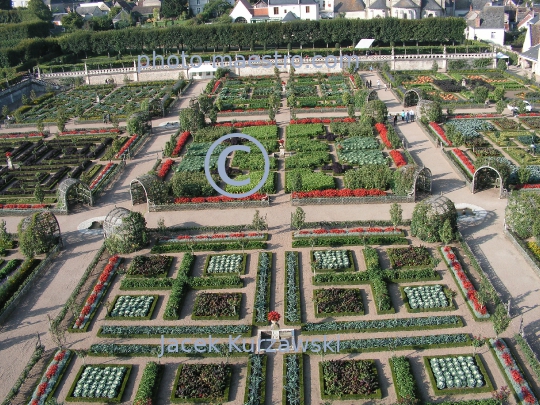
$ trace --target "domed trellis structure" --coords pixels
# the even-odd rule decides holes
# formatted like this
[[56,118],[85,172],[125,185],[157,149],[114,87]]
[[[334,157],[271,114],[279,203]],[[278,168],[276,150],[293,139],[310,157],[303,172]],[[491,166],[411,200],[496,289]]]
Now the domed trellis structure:
[[152,193],[152,189],[153,185],[159,178],[155,175],[146,173],[134,179],[130,183],[130,192],[132,203],[132,205],[136,205],[146,203],[150,204],[150,200]]
[[24,233],[29,227],[33,227],[32,236],[40,235],[39,248],[35,250],[38,253],[46,253],[56,245],[63,246],[63,243],[60,228],[57,218],[51,211],[41,211],[25,217],[20,222],[18,230],[20,235]]
[[447,220],[449,221],[453,233],[457,232],[457,211],[453,202],[446,197],[442,196],[433,196],[417,204],[414,209],[411,221],[411,235],[417,237],[423,241],[433,243],[441,241],[440,231]]
[[426,167],[416,167],[414,178],[413,188],[415,197],[415,199],[421,199],[427,195],[431,195],[432,189],[432,173],[430,169]]
[[403,96],[403,107],[419,106],[421,101],[423,100],[422,97],[422,93],[421,89],[417,88],[413,88],[406,91]]
[[69,210],[69,205],[74,202],[79,203],[88,204],[89,206],[93,206],[93,199],[92,192],[86,184],[75,178],[69,178],[64,180],[59,184],[57,192],[57,209],[67,213]]
[[369,91],[366,98],[366,102],[368,102],[374,100],[378,100],[379,98],[377,92],[378,91],[374,89],[370,91]]
[[488,188],[493,187],[500,189],[499,198],[503,198],[506,192],[504,185],[504,180],[505,180],[499,171],[493,167],[488,165],[484,165],[475,170],[472,181],[471,187],[471,191],[473,194],[478,191]]
[[125,208],[121,207],[116,207],[108,213],[103,223],[103,228],[104,238],[107,239],[111,237],[117,235],[122,237],[121,232],[123,223],[123,219],[129,215],[131,211]]

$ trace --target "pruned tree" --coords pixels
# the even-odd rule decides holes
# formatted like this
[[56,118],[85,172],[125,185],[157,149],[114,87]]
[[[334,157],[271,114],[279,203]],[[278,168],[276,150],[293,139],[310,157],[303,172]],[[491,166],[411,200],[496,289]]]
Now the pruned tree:
[[256,210],[255,214],[254,214],[252,222],[252,226],[256,231],[260,233],[263,230],[268,228],[266,217],[262,217],[259,212],[259,210]]
[[403,211],[402,207],[398,204],[397,203],[393,203],[390,208],[390,213],[391,221],[394,226],[394,229],[398,227],[402,222],[402,217]]
[[305,212],[301,207],[297,207],[294,213],[291,214],[291,226],[299,231],[301,230],[304,225],[306,216]]

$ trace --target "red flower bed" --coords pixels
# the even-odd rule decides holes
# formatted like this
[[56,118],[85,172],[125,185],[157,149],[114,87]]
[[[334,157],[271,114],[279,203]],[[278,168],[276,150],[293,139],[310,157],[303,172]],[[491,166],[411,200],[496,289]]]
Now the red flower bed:
[[441,139],[446,145],[447,146],[452,146],[452,142],[446,137],[444,129],[436,123],[434,122],[430,122],[429,124],[430,126]]
[[342,189],[340,190],[332,189],[320,191],[321,190],[315,190],[307,192],[292,192],[292,199],[313,198],[320,198],[343,197],[352,197],[350,196],[359,197],[384,196],[387,194],[382,190],[378,189]]
[[46,208],[49,206],[45,204],[0,204],[0,209],[41,209]]
[[178,156],[184,146],[191,135],[189,131],[185,131],[178,137],[176,145],[172,153],[172,157]]
[[492,118],[501,117],[501,115],[500,114],[488,113],[480,113],[478,114],[460,114],[453,117],[453,118],[458,119],[481,118]]
[[162,165],[158,173],[158,177],[162,179],[166,176],[174,162],[172,159],[167,159]]
[[93,180],[89,187],[91,191],[92,190],[99,184],[99,183],[104,176],[114,164],[115,163],[109,162],[100,172],[97,177]]
[[268,314],[268,320],[271,321],[278,322],[280,319],[280,314],[278,312],[274,311],[270,311]]
[[521,393],[525,402],[530,404],[534,404],[536,402],[535,398],[527,387],[522,386],[521,389]]
[[463,164],[468,169],[471,174],[474,174],[475,170],[474,166],[470,160],[460,149],[455,148],[451,150],[460,160]]
[[221,84],[221,79],[218,79],[215,83],[212,90],[211,94],[214,94],[217,89],[218,89]]
[[540,116],[540,113],[536,112],[530,112],[528,113],[518,114],[519,117],[534,116]]
[[268,121],[262,120],[257,120],[253,121],[247,121],[229,122],[231,121],[217,123],[212,126],[217,127],[229,127],[238,128],[254,126],[261,126],[276,125],[276,121],[274,120],[270,121],[269,119]]
[[525,184],[518,188],[529,189],[535,189],[540,188],[540,184]]
[[353,118],[350,118],[346,117],[348,118],[328,118],[324,119],[316,118],[306,118],[294,120],[290,119],[290,124],[302,124],[321,123],[342,122],[347,122],[352,123],[357,121]]
[[399,167],[403,166],[408,164],[407,163],[400,151],[396,150],[391,150],[389,153],[398,168]]
[[216,203],[221,202],[244,201],[259,201],[264,200],[268,198],[267,194],[262,194],[256,193],[250,196],[241,198],[233,198],[225,196],[209,197],[192,197],[194,198],[185,197],[175,198],[175,204],[196,203]]
[[390,142],[387,137],[387,128],[384,124],[380,123],[376,123],[375,126],[375,128],[379,134],[383,142],[386,146],[388,148],[392,148],[392,146]]
[[119,152],[115,155],[115,158],[119,158],[124,154],[137,138],[139,136],[136,134],[134,134],[122,147]]
[[[524,379],[520,372],[518,370],[514,369],[513,368],[510,372],[513,380],[518,384],[520,385],[523,383]],[[512,365],[513,361],[511,361],[509,365]],[[505,354],[507,354],[506,352]]]

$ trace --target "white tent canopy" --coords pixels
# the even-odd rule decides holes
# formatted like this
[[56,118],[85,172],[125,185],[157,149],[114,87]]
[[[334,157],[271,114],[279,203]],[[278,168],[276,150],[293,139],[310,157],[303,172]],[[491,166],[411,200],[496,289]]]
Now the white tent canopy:
[[359,43],[354,47],[357,49],[366,49],[370,48],[373,43],[376,40],[374,39],[361,39]]
[[499,59],[509,59],[509,56],[506,55],[501,52],[499,52],[496,54],[496,58]]

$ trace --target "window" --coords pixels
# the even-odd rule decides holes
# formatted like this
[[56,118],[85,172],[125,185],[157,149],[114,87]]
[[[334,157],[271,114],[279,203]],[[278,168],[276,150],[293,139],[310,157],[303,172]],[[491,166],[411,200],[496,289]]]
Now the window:
[[491,39],[495,39],[496,37],[496,32],[491,32]]
[[201,10],[199,6],[197,9],[197,13],[200,13]]
[[306,6],[306,13],[309,13],[310,11],[310,7],[308,6]]
[[327,7],[326,6],[325,2],[326,4],[325,0],[323,0],[322,5],[323,8]]
[[285,8],[284,10],[284,14],[287,14],[287,10]]
[[200,0],[197,0],[196,4],[199,5],[200,5]]
[[274,7],[273,10],[274,15],[278,15],[279,13],[279,9],[278,7]]

